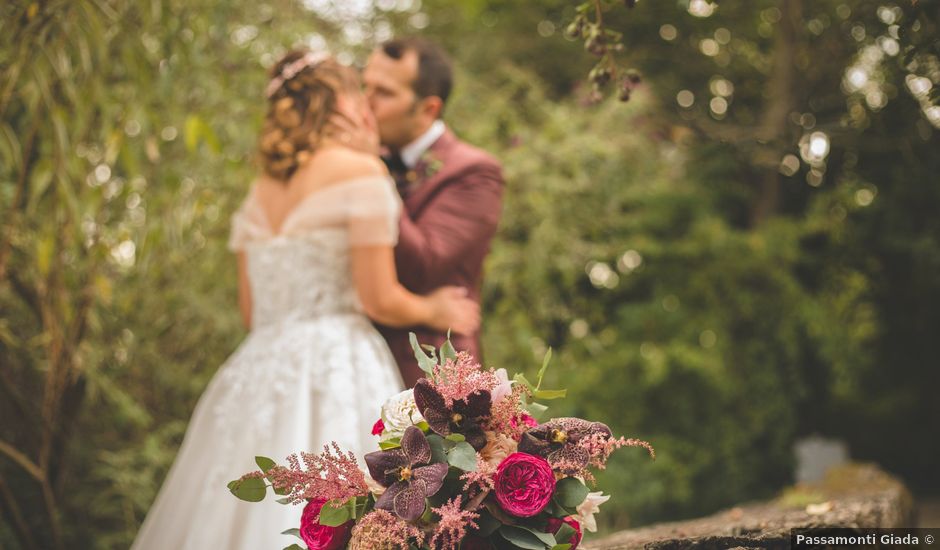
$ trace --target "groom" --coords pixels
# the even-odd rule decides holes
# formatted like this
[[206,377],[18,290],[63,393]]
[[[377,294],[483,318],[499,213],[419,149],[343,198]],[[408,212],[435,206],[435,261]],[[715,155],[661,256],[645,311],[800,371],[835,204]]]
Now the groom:
[[[458,139],[442,121],[442,113],[451,90],[453,77],[450,60],[438,45],[419,38],[391,40],[375,50],[369,58],[363,77],[367,97],[376,119],[380,140],[389,153],[384,157],[404,204],[395,256],[399,279],[412,293],[425,294],[445,284],[465,287],[470,297],[479,303],[483,264],[498,223],[504,184],[499,163],[489,154]],[[409,342],[408,332],[415,332],[420,343],[441,346],[447,335],[421,327],[401,329],[379,326],[398,364],[407,387],[412,387],[422,375]],[[480,360],[479,333],[471,335],[451,335],[455,349],[468,351]]]

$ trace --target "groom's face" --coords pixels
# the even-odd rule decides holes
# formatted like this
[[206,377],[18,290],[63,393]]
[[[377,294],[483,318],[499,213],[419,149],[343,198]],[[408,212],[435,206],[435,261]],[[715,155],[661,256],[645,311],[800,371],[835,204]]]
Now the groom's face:
[[363,74],[366,95],[376,119],[382,144],[394,150],[400,149],[418,138],[430,125],[434,119],[423,107],[423,102],[417,96],[412,86],[418,75],[418,54],[414,51],[406,51],[400,59],[394,59],[379,49],[372,53]]

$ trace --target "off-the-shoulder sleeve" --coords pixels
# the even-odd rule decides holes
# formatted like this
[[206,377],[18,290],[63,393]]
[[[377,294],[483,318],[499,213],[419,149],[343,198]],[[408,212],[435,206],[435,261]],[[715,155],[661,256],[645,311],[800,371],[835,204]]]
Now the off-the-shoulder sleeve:
[[346,202],[346,207],[350,246],[387,245],[393,246],[397,243],[399,219],[401,211],[401,200],[395,190],[393,181],[386,177],[365,178],[346,184],[344,198]]
[[271,237],[271,232],[264,212],[254,197],[254,187],[232,217],[231,224],[231,231],[228,243],[228,249],[234,252],[242,252],[249,243]]

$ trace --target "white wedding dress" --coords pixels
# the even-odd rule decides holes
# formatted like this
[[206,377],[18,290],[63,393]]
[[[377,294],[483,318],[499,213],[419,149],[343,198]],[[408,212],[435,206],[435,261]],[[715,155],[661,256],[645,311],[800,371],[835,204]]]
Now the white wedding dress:
[[383,339],[364,315],[351,279],[349,247],[395,243],[401,204],[390,178],[371,177],[345,181],[314,191],[291,211],[278,231],[274,230],[252,191],[234,217],[230,248],[246,253],[252,300],[252,329],[247,338],[219,370],[199,400],[174,463],[132,546],[132,550],[278,550],[300,540],[280,533],[299,526],[302,505],[279,505],[270,490],[263,503],[242,502],[230,493],[225,484],[256,468],[254,456],[267,456],[284,465],[286,455],[300,451],[321,452],[324,444],[334,441],[360,458],[366,452],[377,450],[377,439],[370,434],[384,401],[403,388],[399,371]]

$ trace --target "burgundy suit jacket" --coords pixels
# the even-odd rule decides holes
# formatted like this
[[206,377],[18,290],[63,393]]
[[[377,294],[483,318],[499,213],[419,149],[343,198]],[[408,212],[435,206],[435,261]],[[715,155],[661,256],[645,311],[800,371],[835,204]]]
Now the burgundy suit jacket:
[[[424,295],[445,284],[467,287],[471,298],[479,302],[482,279],[482,268],[499,220],[504,183],[499,162],[489,154],[460,140],[448,129],[427,151],[413,171],[411,184],[401,191],[404,207],[400,223],[399,241],[395,249],[395,259],[399,280],[409,291]],[[411,387],[425,374],[419,368],[409,341],[409,332],[415,332],[420,343],[440,347],[447,335],[422,327],[395,328],[378,325],[398,364],[407,387]],[[479,332],[470,336],[452,334],[451,340],[457,350],[469,352],[482,362]]]

